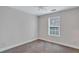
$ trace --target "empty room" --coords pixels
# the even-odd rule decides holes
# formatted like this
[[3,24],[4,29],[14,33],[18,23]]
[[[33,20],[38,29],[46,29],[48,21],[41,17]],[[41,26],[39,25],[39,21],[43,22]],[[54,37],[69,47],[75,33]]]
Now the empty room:
[[0,6],[0,53],[79,53],[79,7],[77,6]]

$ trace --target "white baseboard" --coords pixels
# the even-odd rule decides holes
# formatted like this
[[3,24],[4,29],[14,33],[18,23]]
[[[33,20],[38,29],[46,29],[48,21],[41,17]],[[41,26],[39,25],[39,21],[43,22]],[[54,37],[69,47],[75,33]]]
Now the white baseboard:
[[0,49],[0,52],[3,52],[4,51],[15,47],[18,46],[31,42],[39,39],[42,40],[47,41],[53,43],[54,43],[65,46],[70,47],[75,49],[79,49],[79,47],[76,46],[63,43],[50,40],[49,40],[42,38],[35,38],[35,39],[27,41],[27,42],[18,43],[18,44],[7,47]]
[[45,38],[40,38],[38,39],[44,40],[49,42],[58,44],[64,46],[76,49],[79,49],[79,47],[78,47],[74,45],[67,44],[63,43],[50,40],[44,39]]
[[0,52],[2,52],[9,49],[22,45],[33,41],[38,39],[34,39],[24,42],[13,45],[3,48],[0,49]]

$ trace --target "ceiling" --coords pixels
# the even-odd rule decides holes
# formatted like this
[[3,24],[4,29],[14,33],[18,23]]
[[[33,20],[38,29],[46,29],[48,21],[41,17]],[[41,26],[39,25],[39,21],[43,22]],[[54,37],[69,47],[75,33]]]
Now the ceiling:
[[78,6],[9,6],[12,8],[16,8],[17,9],[25,12],[31,14],[38,16],[48,14],[60,11],[67,10],[67,9],[76,8]]

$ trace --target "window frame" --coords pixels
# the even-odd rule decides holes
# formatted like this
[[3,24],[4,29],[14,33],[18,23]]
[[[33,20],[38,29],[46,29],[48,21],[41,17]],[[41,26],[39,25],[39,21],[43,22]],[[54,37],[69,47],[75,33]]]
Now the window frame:
[[[60,20],[60,16],[50,16],[48,19],[48,34],[49,36],[60,37]],[[59,25],[57,26],[52,26],[50,25],[51,17],[53,21],[56,21],[52,18],[58,18],[59,22]],[[51,29],[49,28],[52,27],[52,28],[55,27],[59,28],[58,32],[59,34],[58,35],[56,34],[50,34]],[[57,31],[56,29],[55,31]],[[53,30],[52,29],[52,31],[53,31]]]

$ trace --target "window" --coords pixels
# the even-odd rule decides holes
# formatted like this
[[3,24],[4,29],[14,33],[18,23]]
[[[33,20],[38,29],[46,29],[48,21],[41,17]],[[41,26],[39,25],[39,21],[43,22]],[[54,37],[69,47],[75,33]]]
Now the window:
[[48,20],[48,34],[51,36],[55,36],[60,37],[60,16],[53,16],[55,17],[50,17]]

